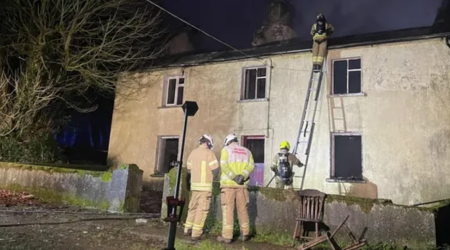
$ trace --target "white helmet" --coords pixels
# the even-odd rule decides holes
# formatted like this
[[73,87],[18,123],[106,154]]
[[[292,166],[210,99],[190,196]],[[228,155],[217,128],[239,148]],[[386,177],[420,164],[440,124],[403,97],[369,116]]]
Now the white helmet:
[[208,134],[204,134],[199,140],[200,145],[201,144],[206,142],[208,146],[208,147],[211,151],[213,148],[213,140],[212,136]]
[[229,134],[229,136],[228,134],[224,140],[223,145],[226,146],[232,141],[235,140],[237,141],[237,138],[235,134]]

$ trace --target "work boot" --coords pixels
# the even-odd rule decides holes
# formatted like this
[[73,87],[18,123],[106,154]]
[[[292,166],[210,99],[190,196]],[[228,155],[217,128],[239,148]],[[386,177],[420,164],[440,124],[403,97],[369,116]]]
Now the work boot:
[[221,236],[218,236],[217,239],[218,242],[221,243],[229,244],[233,241],[230,239],[226,239]]
[[317,65],[317,70],[318,72],[322,71],[322,65],[318,64],[320,65]]
[[316,64],[314,64],[313,67],[313,71],[316,72],[320,72],[320,65]]
[[202,240],[202,236],[197,236],[199,237],[191,237],[191,241],[194,242]]
[[182,234],[185,236],[191,236],[192,232],[192,229],[189,229]]
[[250,238],[250,236],[248,235],[243,235],[242,237],[241,235],[241,240],[244,242],[248,241]]

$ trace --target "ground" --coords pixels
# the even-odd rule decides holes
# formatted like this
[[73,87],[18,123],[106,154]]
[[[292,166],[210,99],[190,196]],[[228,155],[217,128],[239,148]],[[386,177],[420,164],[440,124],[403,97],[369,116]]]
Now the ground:
[[[128,215],[106,214],[102,212],[43,202],[26,193],[15,193],[0,191],[0,250],[58,250],[62,249],[73,250],[121,250],[125,249],[136,250],[163,249],[166,245],[168,227],[157,219],[149,219],[145,222],[137,222],[136,218],[153,215],[155,218],[159,215],[154,213],[159,211],[160,198],[159,194],[144,194],[142,205],[144,210],[150,214]],[[200,243],[195,244],[190,242],[189,239],[179,234],[183,231],[179,228],[176,243],[176,250],[207,249],[213,250],[226,249],[238,249],[279,250],[287,248],[270,244],[250,242],[246,243],[236,242],[230,245],[217,244],[212,235]],[[150,202],[154,200],[159,197],[159,201]]]
[[[161,202],[161,193],[144,192],[140,208],[146,213],[136,214],[109,214],[95,210],[90,210],[57,204],[52,204],[41,201],[26,193],[14,193],[0,190],[0,250],[125,250],[160,250],[166,247],[168,227],[159,220],[159,213]],[[176,250],[233,250],[281,250],[288,249],[291,242],[290,238],[278,238],[263,236],[257,236],[249,242],[244,243],[237,241],[229,245],[220,244],[215,241],[215,236],[208,236],[199,243],[192,243],[188,238],[181,235],[182,229],[178,228],[177,232],[176,245]],[[363,250],[392,250],[397,249],[383,245],[374,247],[367,247]],[[314,250],[327,249],[325,245]],[[142,222],[143,216],[148,218]]]

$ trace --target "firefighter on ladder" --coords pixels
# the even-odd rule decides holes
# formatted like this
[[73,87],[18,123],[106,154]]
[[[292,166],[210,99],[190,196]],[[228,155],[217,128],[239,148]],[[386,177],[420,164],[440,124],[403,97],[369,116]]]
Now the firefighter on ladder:
[[192,193],[189,204],[187,217],[184,230],[184,236],[191,236],[192,241],[198,241],[202,235],[204,225],[208,214],[211,202],[212,185],[214,177],[218,174],[220,169],[219,166],[218,161],[215,155],[212,151],[213,145],[213,139],[209,134],[204,134],[199,141],[199,147],[191,152],[187,160],[188,180],[188,189],[192,190]]
[[327,22],[323,14],[319,14],[317,17],[317,21],[313,25],[311,29],[311,34],[313,38],[313,50],[312,48],[313,56],[313,72],[319,72],[322,70],[322,66],[327,50],[327,40],[330,35],[334,32],[334,28],[331,24]]
[[280,143],[280,152],[274,156],[273,161],[271,168],[275,175],[276,188],[285,189],[292,189],[293,179],[293,166],[297,166],[300,167],[304,166],[297,157],[293,154],[289,153],[290,145],[288,141],[284,141]]
[[249,181],[250,175],[254,170],[255,165],[252,154],[247,148],[239,145],[237,137],[233,134],[229,134],[224,141],[224,147],[221,152],[220,162],[221,166],[221,178],[220,182],[221,190],[222,224],[222,235],[217,238],[218,241],[228,244],[232,242],[234,223],[234,211],[236,205],[237,214],[239,222],[241,234],[241,240],[246,242],[249,238],[250,226],[248,211],[249,196],[247,188]]

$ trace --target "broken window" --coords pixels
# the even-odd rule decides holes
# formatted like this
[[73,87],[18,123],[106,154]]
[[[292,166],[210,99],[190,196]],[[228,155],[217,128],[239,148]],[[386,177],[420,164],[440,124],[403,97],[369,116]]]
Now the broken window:
[[183,105],[184,87],[185,78],[183,77],[171,77],[167,79],[165,95],[166,96],[165,105],[166,106],[174,106]]
[[361,59],[345,59],[343,60],[339,60],[333,61],[333,76],[332,74],[333,81],[332,94],[338,95],[349,94],[361,93]]
[[243,140],[243,146],[250,150],[252,154],[255,164],[255,168],[253,172],[250,176],[250,181],[249,185],[254,186],[258,186],[262,187],[264,184],[264,167],[265,145],[265,136],[244,136],[242,142]]
[[362,139],[361,135],[347,134],[332,134],[332,151],[333,156],[332,159],[333,161],[332,165],[331,178],[339,180],[354,180],[356,181],[363,180],[362,173]]
[[155,174],[163,174],[167,173],[172,169],[174,165],[173,162],[177,160],[179,143],[179,139],[176,137],[160,137],[158,143],[158,160],[157,167],[155,170]]
[[245,69],[243,88],[242,99],[243,100],[263,99],[265,98],[266,90],[266,69],[265,67],[263,68],[257,68]]

